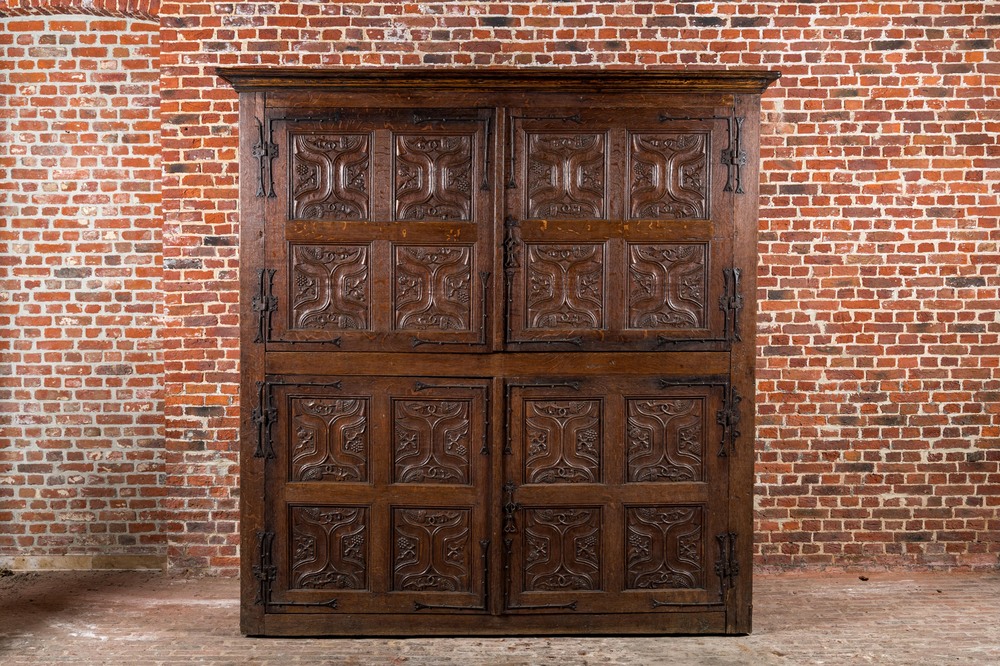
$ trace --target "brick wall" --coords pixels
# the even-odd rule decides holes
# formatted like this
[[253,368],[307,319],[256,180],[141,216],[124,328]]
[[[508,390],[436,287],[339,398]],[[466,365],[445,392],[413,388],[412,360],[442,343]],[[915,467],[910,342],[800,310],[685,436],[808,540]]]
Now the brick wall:
[[623,2],[401,3],[385,2],[170,2],[160,10],[163,175],[164,357],[169,554],[174,567],[233,573],[237,566],[237,323],[237,268],[236,95],[211,73],[216,65],[411,66],[744,66],[780,69],[784,76],[764,97],[759,343],[758,564],[773,567],[866,565],[996,567],[1000,556],[1000,273],[1000,104],[1000,12],[995,3],[829,2],[727,3]]
[[155,23],[74,16],[50,17],[0,18],[0,345],[0,556],[7,563],[67,566],[144,566],[164,560],[166,539],[160,503],[164,493],[162,321],[158,85],[158,31]]

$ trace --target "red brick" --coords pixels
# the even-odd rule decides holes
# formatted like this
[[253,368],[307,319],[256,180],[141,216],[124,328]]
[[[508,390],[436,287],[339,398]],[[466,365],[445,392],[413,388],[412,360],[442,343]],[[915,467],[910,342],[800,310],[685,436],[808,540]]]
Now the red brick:
[[[158,390],[157,364],[163,362],[168,399],[135,398],[166,419],[164,504],[180,510],[163,529],[175,565],[231,574],[237,567],[236,551],[218,536],[237,534],[236,424],[238,292],[235,247],[208,239],[235,239],[239,226],[236,197],[236,95],[211,74],[216,65],[286,64],[319,66],[454,65],[750,66],[780,69],[785,77],[763,97],[758,343],[758,563],[816,568],[869,558],[882,564],[980,567],[1000,554],[1000,456],[979,455],[1000,449],[998,298],[1000,253],[997,248],[999,163],[989,155],[1000,126],[983,121],[984,101],[998,97],[997,24],[984,22],[981,4],[917,5],[899,2],[830,5],[811,3],[506,3],[478,15],[465,6],[374,1],[334,4],[175,2],[162,7],[162,101],[163,126],[161,163],[156,162],[156,91],[135,90],[136,105],[100,122],[134,125],[110,130],[133,138],[127,155],[105,149],[90,119],[73,114],[52,122],[36,112],[40,99],[59,106],[127,97],[122,81],[102,75],[127,72],[135,86],[155,84],[156,69],[146,67],[157,33],[134,29],[128,35],[60,34],[58,41],[31,41],[51,31],[37,18],[9,19],[0,41],[9,62],[9,86],[35,89],[1,112],[18,132],[37,133],[36,150],[65,134],[70,152],[15,150],[0,156],[0,192],[17,193],[20,210],[0,242],[54,253],[85,252],[81,266],[100,267],[101,273],[49,283],[59,266],[15,251],[0,268],[22,288],[40,296],[0,316],[31,318],[17,347],[16,400],[26,400],[35,386],[55,391],[121,390],[114,375],[74,374],[96,365],[130,364]],[[72,351],[100,351],[81,342],[59,347],[58,332],[86,335],[98,322],[59,322],[70,314],[102,315],[131,316],[133,324],[99,321],[122,331],[115,344],[150,345],[165,352],[140,362],[108,357],[92,364],[66,356]],[[0,2],[0,13],[25,14],[60,7],[115,17],[156,14],[159,2],[30,2]],[[150,229],[152,237],[74,236],[79,206],[105,206],[123,195],[130,204],[97,229]],[[49,67],[55,55],[28,56],[30,48],[72,48],[91,81],[80,86]],[[101,169],[109,179],[98,186],[43,192],[44,174],[57,167],[69,175]],[[83,296],[79,291],[90,279],[127,280],[132,299]],[[154,187],[112,185],[118,168],[156,180],[162,165],[162,211]],[[31,420],[57,414],[43,408],[26,414],[17,438],[43,437]],[[98,70],[101,47],[124,64],[117,73]],[[110,419],[151,414],[106,401]],[[31,490],[51,463],[32,459]],[[138,245],[158,244],[161,211],[167,239],[162,253]],[[103,253],[130,256],[138,262],[91,262]],[[113,438],[94,433],[84,448],[98,450]],[[114,308],[152,303],[143,314]],[[211,404],[222,409],[202,415],[188,410]],[[71,548],[73,541],[53,540],[45,548]],[[43,547],[35,540],[0,547]],[[205,466],[206,450],[223,464]]]

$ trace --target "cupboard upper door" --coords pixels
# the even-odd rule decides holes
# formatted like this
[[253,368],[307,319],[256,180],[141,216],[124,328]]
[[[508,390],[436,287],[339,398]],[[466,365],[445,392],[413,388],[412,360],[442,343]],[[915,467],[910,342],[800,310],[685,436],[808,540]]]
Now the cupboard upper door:
[[621,349],[650,350],[676,348],[726,349],[730,334],[727,289],[731,289],[733,199],[730,169],[719,158],[730,142],[730,121],[719,108],[682,116],[652,109],[594,109],[511,111],[508,117],[505,242],[505,273],[508,300],[507,343],[513,349]]
[[489,169],[491,112],[475,109],[422,110],[384,109],[331,110],[306,117],[287,117],[284,109],[273,109],[266,122],[278,156],[273,158],[273,193],[267,184],[265,246],[267,270],[261,279],[273,298],[266,334],[269,349],[324,349],[398,351],[487,351],[489,308],[487,298],[493,267],[492,188]]

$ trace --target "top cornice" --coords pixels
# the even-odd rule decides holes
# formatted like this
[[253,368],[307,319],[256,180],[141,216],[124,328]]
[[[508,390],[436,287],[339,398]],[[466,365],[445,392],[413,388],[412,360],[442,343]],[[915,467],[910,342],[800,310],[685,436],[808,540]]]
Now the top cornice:
[[351,68],[251,67],[225,67],[216,69],[216,73],[240,92],[275,90],[317,89],[334,91],[399,90],[482,91],[487,88],[494,91],[515,92],[519,91],[572,93],[678,92],[704,92],[761,93],[780,76],[780,72],[763,70],[639,70],[471,68],[450,69],[404,68]]

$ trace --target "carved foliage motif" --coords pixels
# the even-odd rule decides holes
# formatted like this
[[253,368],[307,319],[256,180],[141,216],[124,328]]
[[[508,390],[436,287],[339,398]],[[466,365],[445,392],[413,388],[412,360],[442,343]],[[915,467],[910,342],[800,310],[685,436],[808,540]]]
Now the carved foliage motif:
[[542,329],[594,329],[603,327],[604,299],[604,254],[602,245],[542,245],[530,244],[527,253],[527,328]]
[[524,475],[527,483],[594,483],[600,480],[600,451],[602,442],[601,421],[601,402],[596,400],[531,400],[524,403],[525,416],[524,429]]
[[400,591],[472,592],[471,559],[471,511],[467,509],[409,508],[395,508],[393,512],[393,556],[392,589]]
[[632,218],[672,219],[689,218],[705,219],[708,215],[707,204],[707,137],[703,134],[632,134],[630,143],[631,161],[630,213]]
[[629,399],[627,405],[627,464],[628,482],[651,482],[662,481],[673,482],[700,481],[702,477],[704,442],[703,418],[705,406],[700,398],[690,399]]
[[691,329],[704,328],[706,324],[706,247],[702,244],[631,244],[629,248],[628,322],[631,329]]
[[291,256],[290,287],[292,292],[291,303],[291,315],[294,328],[329,330],[357,329],[364,330],[369,327],[368,299],[368,248],[364,246],[294,246]]
[[702,534],[703,528],[703,511],[701,507],[681,506],[652,506],[648,507],[630,507],[626,509],[626,587],[630,589],[699,588],[704,586],[704,575]]
[[337,589],[367,589],[367,543],[368,509],[360,507],[291,507],[291,588]]
[[527,218],[557,218],[597,219],[604,217],[606,173],[605,158],[605,135],[595,133],[539,134],[529,132],[526,136],[528,165]]
[[292,190],[291,203],[293,219],[319,219],[364,220],[369,218],[369,135],[296,135],[292,136],[291,168]]
[[395,140],[395,214],[397,220],[470,220],[472,216],[472,137],[434,135],[422,136],[396,135]]
[[399,483],[427,483],[470,484],[470,402],[453,400],[396,400],[394,404],[393,416],[394,438],[394,480]]
[[309,398],[297,398],[292,400],[291,418],[292,436],[291,465],[291,480],[296,481],[336,481],[351,482],[366,481],[368,473],[368,401],[363,398],[341,398],[331,399]]
[[395,329],[400,330],[446,330],[461,331],[470,329],[471,311],[470,286],[472,271],[472,252],[469,246],[426,247],[420,246],[396,246],[395,251]]
[[601,511],[596,508],[532,508],[524,510],[525,524],[523,532],[524,591],[598,590],[602,588],[600,575]]

